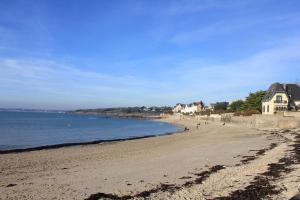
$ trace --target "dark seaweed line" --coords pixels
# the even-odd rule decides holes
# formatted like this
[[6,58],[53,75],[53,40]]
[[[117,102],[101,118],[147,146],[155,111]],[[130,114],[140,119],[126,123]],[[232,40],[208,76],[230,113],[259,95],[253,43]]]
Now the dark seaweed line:
[[[241,160],[241,164],[237,164],[236,166],[240,166],[242,164],[247,164],[251,161],[255,160],[256,159],[260,156],[266,154],[264,153],[275,148],[278,145],[275,143],[271,143],[269,148],[262,149],[257,151],[255,155],[253,156],[244,156],[243,157],[242,156],[243,160]],[[254,151],[253,149],[252,151]]]
[[208,170],[200,173],[194,174],[199,177],[197,178],[193,181],[189,181],[180,186],[177,186],[173,184],[161,184],[157,187],[156,188],[141,192],[134,195],[130,195],[120,196],[112,194],[100,193],[93,194],[85,200],[97,200],[101,199],[112,200],[127,200],[137,198],[144,198],[144,199],[149,197],[153,194],[160,192],[168,192],[171,194],[185,187],[190,187],[197,184],[200,184],[207,179],[210,175],[219,171],[225,168],[226,167],[221,165],[217,165],[212,167]]
[[36,147],[20,149],[2,150],[0,150],[0,154],[20,153],[25,152],[36,151],[43,150],[56,149],[65,147],[78,146],[82,146],[95,144],[106,143],[118,142],[125,141],[141,139],[169,135],[180,133],[184,132],[181,130],[178,131],[165,133],[161,134],[153,135],[149,135],[137,137],[133,137],[120,139],[102,140],[96,140],[88,142],[69,143],[56,144],[52,145],[48,145]]
[[282,188],[278,188],[270,183],[279,179],[283,173],[287,174],[293,171],[290,167],[291,165],[300,163],[300,133],[295,136],[296,141],[292,146],[293,148],[291,156],[282,158],[276,163],[269,164],[268,170],[262,174],[255,177],[253,182],[243,190],[237,190],[233,192],[228,196],[215,198],[215,200],[238,200],[243,199],[248,200],[257,199],[257,200],[265,198],[272,195],[276,195],[282,192],[283,190]]

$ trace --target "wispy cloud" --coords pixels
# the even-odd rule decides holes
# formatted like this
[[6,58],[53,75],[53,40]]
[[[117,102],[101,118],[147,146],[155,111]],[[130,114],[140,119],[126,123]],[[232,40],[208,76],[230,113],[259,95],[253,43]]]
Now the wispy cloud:
[[206,0],[204,1],[178,1],[173,4],[167,8],[165,14],[172,15],[177,15],[191,13],[197,12],[209,9],[214,8],[221,6],[222,5],[218,2],[214,0]]
[[238,19],[240,18],[228,19],[221,19],[218,21],[204,25],[197,25],[189,30],[178,31],[173,34],[169,41],[176,44],[189,44],[193,42],[199,42],[206,41],[217,36],[222,36],[230,34],[248,32],[246,31],[251,29],[259,31],[264,28],[264,30],[268,30],[268,28],[285,28],[291,25],[293,26],[300,23],[299,19],[300,15],[296,13],[285,14],[276,16],[276,17],[272,16],[263,18],[264,19],[258,18],[244,18]]
[[231,25],[232,26],[225,26],[224,22],[221,22],[220,20],[220,22],[208,25],[207,26],[196,29],[195,29],[188,31],[184,31],[175,33],[170,39],[170,42],[177,44],[183,44],[192,42],[196,42],[203,41],[210,37],[216,36],[217,35],[229,33],[237,29],[238,28]]
[[0,63],[1,77],[4,76],[7,78],[10,77],[18,77],[26,80],[35,80],[44,81],[48,83],[52,80],[60,78],[62,82],[65,77],[65,81],[73,81],[85,79],[86,80],[100,82],[105,83],[105,82],[109,83],[113,82],[117,84],[121,82],[127,85],[135,85],[135,77],[129,76],[130,75],[119,76],[86,70],[84,70],[74,67],[69,64],[57,62],[57,61],[42,59],[9,59],[0,59]]
[[[73,101],[73,106],[79,101],[86,101],[87,105],[99,107],[113,105],[117,106],[128,105],[143,104],[150,105],[162,99],[166,102],[167,98],[163,97],[159,92],[166,89],[164,83],[160,83],[153,79],[149,79],[141,78],[136,75],[111,73],[105,73],[79,68],[67,63],[64,63],[53,60],[39,59],[33,58],[29,59],[15,58],[0,58],[0,90],[17,90],[21,93],[27,93],[23,100],[34,98],[41,96],[47,96],[54,101],[58,99],[65,99],[66,102],[70,97],[74,97]],[[34,95],[31,98],[28,91]],[[93,101],[92,105],[87,102]]]
[[196,0],[189,0],[187,1],[176,1],[174,2],[166,8],[164,13],[167,15],[175,15],[190,14],[213,9],[222,8],[230,8],[244,6],[250,3],[249,1],[231,1],[211,0],[200,0],[202,1]]
[[198,96],[208,97],[211,99],[232,99],[245,96],[252,90],[263,89],[273,82],[278,81],[287,82],[296,80],[300,76],[296,72],[300,70],[300,68],[296,63],[300,61],[300,38],[296,39],[291,39],[279,45],[266,49],[240,60],[236,60],[225,64],[212,64],[199,59],[185,60],[179,64],[176,71],[179,78],[178,81],[184,83],[181,89],[187,88],[193,95],[189,98],[194,98]]

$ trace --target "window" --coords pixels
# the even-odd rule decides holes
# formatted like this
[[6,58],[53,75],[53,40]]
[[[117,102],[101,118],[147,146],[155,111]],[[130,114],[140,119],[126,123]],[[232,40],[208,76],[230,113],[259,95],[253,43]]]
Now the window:
[[265,106],[263,106],[263,112],[265,112]]
[[269,112],[269,104],[267,107],[267,112]]
[[282,96],[281,95],[277,95],[276,98],[276,102],[282,102]]

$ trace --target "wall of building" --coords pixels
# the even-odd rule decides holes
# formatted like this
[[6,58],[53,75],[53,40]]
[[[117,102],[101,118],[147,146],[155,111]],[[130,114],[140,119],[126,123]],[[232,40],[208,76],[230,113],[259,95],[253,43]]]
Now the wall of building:
[[[276,96],[278,95],[282,96],[282,101],[284,102],[284,101],[288,102],[288,96],[286,94],[280,93],[276,93],[270,101],[266,102],[262,102],[262,114],[267,115],[272,115],[276,112],[275,108],[276,106],[287,107],[288,103],[282,103],[278,104],[279,103],[274,103],[275,99],[276,101]],[[269,108],[269,113],[268,110],[268,106]]]
[[200,112],[202,110],[201,106],[197,105],[191,105],[193,106],[189,106],[183,107],[185,108],[180,111],[183,113],[191,113]]
[[295,101],[295,103],[299,109],[300,106],[300,101]]
[[176,107],[175,105],[175,109],[174,107],[173,112],[177,113],[178,112],[182,110],[182,106],[181,105],[177,105]]
[[182,109],[182,111],[180,112],[185,113],[194,113],[195,112],[194,107],[186,106]]
[[267,115],[273,115],[274,113],[274,102],[273,104],[270,100],[269,102],[263,102],[262,105],[262,114]]

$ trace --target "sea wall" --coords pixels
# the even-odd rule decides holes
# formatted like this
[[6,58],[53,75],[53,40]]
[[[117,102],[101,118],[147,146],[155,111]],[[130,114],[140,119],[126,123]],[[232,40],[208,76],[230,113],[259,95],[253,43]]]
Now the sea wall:
[[284,111],[283,116],[290,117],[296,117],[300,118],[300,111],[296,112],[286,111]]
[[283,114],[273,115],[263,115],[241,116],[234,116],[233,113],[227,113],[220,115],[200,116],[196,117],[203,120],[213,121],[215,122],[226,123],[230,123],[238,125],[240,125],[253,128],[300,128],[300,115],[298,118],[298,115],[294,115],[284,116]]
[[188,116],[179,114],[175,114],[171,116],[174,117],[180,120],[181,119],[190,119],[203,120],[220,123],[229,123],[237,125],[245,126],[251,128],[263,128],[261,129],[268,128],[300,128],[300,115],[298,118],[298,116],[300,112],[290,112],[283,114],[284,113],[273,115],[264,115],[258,114],[250,116],[236,116],[235,117],[233,113],[228,113],[219,115],[219,114],[204,115]]
[[232,116],[229,120],[227,116],[222,118],[227,119],[227,123],[228,122],[236,124],[242,124],[249,127],[258,128],[299,128],[300,126],[300,118],[291,116],[289,117],[281,115],[254,115],[250,116]]

